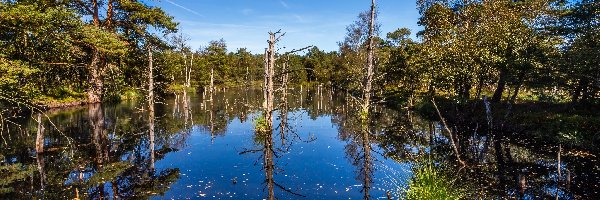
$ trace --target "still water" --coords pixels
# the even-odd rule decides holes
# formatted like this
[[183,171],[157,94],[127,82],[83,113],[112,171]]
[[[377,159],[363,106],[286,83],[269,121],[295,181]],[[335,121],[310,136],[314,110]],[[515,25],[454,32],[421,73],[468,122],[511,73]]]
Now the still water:
[[[433,118],[403,109],[392,109],[382,105],[375,106],[368,133],[361,131],[360,121],[352,100],[346,94],[323,88],[289,89],[278,99],[274,122],[274,130],[269,134],[260,134],[255,131],[255,122],[261,117],[262,91],[250,89],[231,89],[218,91],[213,94],[180,94],[159,99],[154,113],[149,112],[144,102],[125,102],[115,105],[93,105],[65,110],[29,114],[13,121],[18,125],[2,133],[0,152],[2,179],[0,183],[0,199],[195,199],[199,198],[220,199],[266,199],[272,197],[279,199],[384,199],[401,197],[408,188],[414,164],[431,161],[438,167],[472,198],[490,199],[507,198],[538,199],[599,199],[599,165],[594,149],[584,151],[509,135],[490,134],[482,128],[466,125],[458,120],[447,119],[457,135],[448,135],[443,126]],[[468,165],[463,167],[456,161],[455,150]],[[457,144],[451,146],[452,138]]]

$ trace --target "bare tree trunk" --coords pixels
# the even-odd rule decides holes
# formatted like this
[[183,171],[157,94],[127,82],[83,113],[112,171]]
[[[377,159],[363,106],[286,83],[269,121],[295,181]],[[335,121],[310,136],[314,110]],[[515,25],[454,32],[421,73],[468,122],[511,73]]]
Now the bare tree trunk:
[[372,166],[371,159],[371,149],[368,126],[367,124],[363,124],[363,131],[362,129],[363,134],[362,139],[364,155],[363,171],[364,175],[363,186],[364,199],[371,199],[370,197],[370,193],[369,193],[371,188],[373,171]]
[[154,123],[154,117],[155,113],[154,112],[154,92],[153,67],[153,58],[152,47],[148,45],[148,62],[149,60],[148,67],[148,105],[149,117],[148,121],[149,131],[150,155],[150,166],[151,170],[154,170],[155,166],[154,165],[155,161],[154,152],[154,138],[155,134]]
[[267,199],[271,200],[275,200],[274,189],[275,184],[274,177],[274,167],[275,169],[274,160],[274,153],[272,135],[272,129],[268,129],[267,132],[261,134],[265,134],[264,157],[264,166],[267,186],[268,188],[268,194]]
[[189,69],[186,65],[186,82],[185,86],[189,88],[191,85],[191,73],[193,65],[194,53],[192,53],[191,56],[190,64]]
[[213,96],[212,98],[213,94],[212,92],[208,95],[210,95],[210,109],[209,107],[210,114],[210,118],[209,118],[211,137],[211,143],[214,144],[215,135],[214,122],[214,118],[215,112],[214,107]]
[[44,127],[42,121],[42,114],[40,113],[38,113],[37,118],[38,125],[37,129],[36,144],[36,152],[39,153],[43,153],[44,151]]
[[211,94],[214,92],[214,66],[211,66],[210,75],[210,86],[209,90]]
[[267,129],[272,129],[272,116],[274,96],[274,88],[273,80],[275,64],[275,53],[276,33],[270,32],[269,46],[265,51],[265,56],[264,79],[264,83],[263,90],[264,94],[263,110],[265,119],[267,123]]
[[266,132],[261,134],[265,134],[264,155],[264,165],[265,171],[266,181],[268,188],[268,194],[267,199],[271,200],[275,199],[274,192],[274,162],[273,157],[272,124],[273,116],[272,118],[273,108],[274,92],[273,83],[275,63],[275,53],[276,33],[270,32],[269,35],[270,35],[268,43],[269,45],[267,49],[265,49],[264,66],[264,76],[263,95],[264,99],[263,106],[263,113],[266,123]]
[[373,43],[374,43],[373,39],[374,35],[375,11],[375,0],[372,0],[371,11],[371,16],[369,30],[367,52],[368,50],[367,65],[367,73],[366,75],[363,93],[363,101],[362,110],[364,117],[368,117],[371,97],[372,93],[372,82],[374,71],[374,52]]
[[247,85],[248,84],[250,83],[249,78],[249,68],[248,64],[244,64],[246,65],[246,72],[245,77]]
[[182,98],[183,104],[184,118],[185,122],[184,124],[186,130],[188,127],[188,122],[190,119],[190,112],[188,97],[186,89],[185,91],[184,89]]
[[42,121],[42,114],[38,112],[37,119],[38,125],[37,129],[36,142],[36,158],[38,171],[40,174],[40,184],[42,189],[46,188],[45,187],[46,174],[45,173],[45,164],[43,155],[44,151],[44,129],[45,131]]
[[150,109],[149,111],[148,120],[149,136],[150,154],[150,168],[153,172],[155,168],[155,114],[154,109]]
[[184,77],[185,81],[184,79],[185,83],[184,81],[184,87],[188,87],[187,82],[188,69],[187,60],[187,55],[186,53],[182,51],[182,52],[184,59]]
[[148,62],[149,60],[148,67],[148,100],[147,98],[148,104],[148,109],[152,111],[154,110],[154,89],[153,70],[153,55],[151,47],[148,47]]

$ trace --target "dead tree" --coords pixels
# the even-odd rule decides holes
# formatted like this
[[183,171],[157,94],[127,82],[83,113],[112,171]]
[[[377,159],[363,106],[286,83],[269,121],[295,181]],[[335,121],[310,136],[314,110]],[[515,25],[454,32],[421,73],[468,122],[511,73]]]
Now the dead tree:
[[373,49],[374,42],[374,38],[375,8],[375,0],[372,0],[371,11],[371,15],[369,28],[367,52],[368,53],[367,62],[367,72],[366,74],[363,92],[363,101],[362,110],[365,120],[369,113],[370,102],[372,93],[372,86],[374,71],[374,47]]
[[154,170],[154,165],[155,161],[154,154],[154,137],[155,133],[154,128],[154,103],[155,105],[154,98],[154,82],[153,69],[154,71],[153,64],[153,58],[152,47],[148,45],[148,62],[149,60],[148,67],[148,109],[149,113],[148,118],[149,133],[150,153],[150,166],[151,170]]
[[[275,92],[279,91],[283,91],[283,104],[279,109],[282,115],[282,125],[279,127],[282,132],[282,142],[285,141],[284,131],[290,129],[286,127],[287,119],[287,91],[286,91],[288,79],[288,67],[287,60],[285,60],[278,70],[280,74],[275,75],[276,67],[277,67],[276,62],[278,59],[276,44],[285,33],[278,32],[269,32],[268,48],[265,49],[264,60],[263,104],[263,115],[265,123],[260,125],[260,130],[257,126],[257,134],[261,134],[264,139],[264,146],[262,150],[264,154],[263,166],[265,170],[266,183],[268,188],[268,194],[267,199],[275,199],[274,192],[274,187],[277,187],[289,193],[302,197],[304,196],[290,190],[275,182],[274,177],[274,171],[275,169],[274,158],[278,156],[274,155],[275,150],[273,142],[273,114],[275,110],[274,102],[275,100]],[[304,48],[284,53],[283,55],[286,55],[307,49],[310,47],[306,47]],[[275,80],[282,81],[276,90],[275,88]]]
[[185,85],[186,89],[190,87],[191,85],[191,74],[193,66],[194,53],[191,53],[190,65],[188,67],[186,64],[185,75],[186,82]]
[[263,113],[266,123],[267,129],[270,130],[272,129],[272,120],[274,96],[275,61],[276,61],[275,55],[276,53],[275,45],[281,37],[286,34],[282,34],[278,31],[276,32],[269,32],[268,48],[265,49],[264,60],[264,72],[263,95],[264,100],[263,105]]
[[38,112],[37,117],[37,123],[38,123],[36,139],[36,158],[38,171],[40,174],[40,184],[42,189],[46,188],[45,187],[46,177],[45,169],[44,154],[43,156],[44,150],[44,132],[45,130],[42,119],[42,114]]
[[212,100],[212,95],[214,91],[214,66],[211,65],[210,74],[210,84],[209,91],[211,95],[211,102]]

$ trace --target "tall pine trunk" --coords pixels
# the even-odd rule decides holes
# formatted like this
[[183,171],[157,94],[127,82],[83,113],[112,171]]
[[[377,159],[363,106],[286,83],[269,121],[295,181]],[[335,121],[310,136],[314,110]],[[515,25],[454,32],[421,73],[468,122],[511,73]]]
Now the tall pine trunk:
[[[102,71],[101,67],[102,63],[100,63],[100,52],[95,46],[92,53],[92,59],[90,65],[88,65],[88,83],[90,84],[87,93],[88,99],[88,103],[97,103],[101,102],[102,98],[103,88]],[[98,5],[97,0],[92,0],[93,19],[93,23],[96,28],[100,28]]]

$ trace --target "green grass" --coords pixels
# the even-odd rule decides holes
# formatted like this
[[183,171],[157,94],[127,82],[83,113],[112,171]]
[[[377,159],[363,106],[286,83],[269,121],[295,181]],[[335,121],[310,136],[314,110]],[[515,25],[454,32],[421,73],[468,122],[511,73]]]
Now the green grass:
[[454,182],[442,173],[441,169],[435,166],[432,163],[428,162],[425,164],[418,164],[413,167],[413,176],[409,183],[408,188],[405,192],[405,199],[414,200],[452,200],[465,198],[464,193],[459,188],[455,186]]
[[82,91],[76,91],[66,87],[58,87],[49,91],[45,94],[40,95],[34,98],[34,102],[44,105],[55,104],[69,103],[83,101],[86,99],[86,93]]
[[172,84],[165,90],[168,92],[172,92],[179,93],[184,91],[185,89],[188,92],[193,92],[195,91],[195,87],[194,86],[188,87],[184,86],[186,85],[176,84]]
[[139,91],[132,88],[127,89],[123,90],[119,96],[120,96],[120,100],[134,100],[143,97],[143,93],[142,95]]

